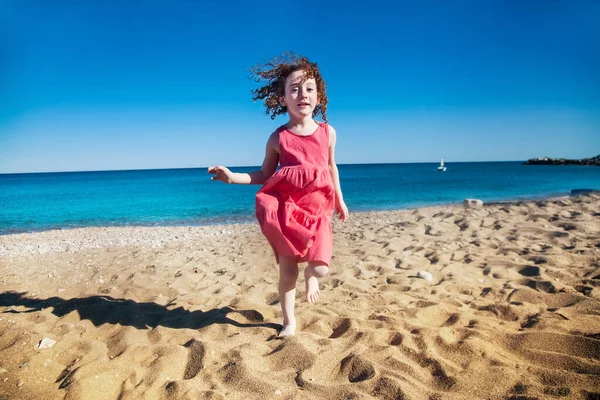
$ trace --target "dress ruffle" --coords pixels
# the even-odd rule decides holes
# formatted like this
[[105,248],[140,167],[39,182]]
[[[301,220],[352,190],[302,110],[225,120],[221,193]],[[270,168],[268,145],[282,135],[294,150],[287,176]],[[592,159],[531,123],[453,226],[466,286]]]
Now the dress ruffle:
[[256,215],[263,233],[271,245],[278,261],[280,256],[295,256],[298,262],[310,260],[319,260],[328,264],[331,256],[331,246],[319,246],[311,256],[309,255],[317,237],[322,238],[331,242],[331,228],[330,223],[333,209],[332,204],[335,195],[329,169],[317,168],[308,168],[297,166],[281,167],[266,181],[262,189],[256,195]]

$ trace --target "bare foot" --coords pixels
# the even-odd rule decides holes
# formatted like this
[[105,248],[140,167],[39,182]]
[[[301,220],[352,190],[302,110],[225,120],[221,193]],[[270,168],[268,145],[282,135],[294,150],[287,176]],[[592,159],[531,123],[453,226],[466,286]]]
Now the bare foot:
[[305,283],[306,301],[309,303],[315,303],[320,295],[319,284],[317,277],[312,274],[311,268],[307,268],[305,271]]
[[294,324],[290,324],[286,325],[283,325],[283,327],[281,331],[279,332],[277,336],[280,337],[285,337],[294,336],[295,334],[296,325]]

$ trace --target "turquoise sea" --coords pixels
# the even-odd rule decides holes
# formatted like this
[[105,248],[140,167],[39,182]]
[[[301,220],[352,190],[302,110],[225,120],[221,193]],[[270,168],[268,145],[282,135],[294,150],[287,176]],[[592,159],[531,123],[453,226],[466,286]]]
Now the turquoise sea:
[[[228,185],[210,180],[205,168],[188,169],[15,174],[0,174],[0,234],[5,234],[52,229],[94,226],[150,225],[205,225],[254,221],[254,195],[260,186],[240,185]],[[434,163],[340,165],[339,169],[343,192],[350,212],[414,208],[426,206],[457,203],[466,198],[477,198],[487,201],[504,201],[568,195],[571,189],[600,189],[600,168],[579,166],[542,166],[524,165],[520,162],[476,162],[472,163],[446,163],[447,172],[438,172]],[[231,168],[236,172],[248,172],[258,167]]]

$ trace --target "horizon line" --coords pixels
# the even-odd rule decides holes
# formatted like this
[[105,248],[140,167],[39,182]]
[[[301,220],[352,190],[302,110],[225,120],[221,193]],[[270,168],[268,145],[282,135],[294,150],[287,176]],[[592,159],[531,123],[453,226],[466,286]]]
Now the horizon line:
[[[54,171],[40,171],[18,172],[0,172],[0,175],[38,174],[69,173],[107,172],[121,172],[144,171],[177,170],[207,169],[209,166],[200,166],[196,167],[177,167],[155,168],[123,169],[112,169],[90,170],[76,170]],[[388,162],[378,163],[374,162],[356,163],[338,163],[337,166],[366,165],[383,165],[406,164],[439,164],[439,161],[423,161],[419,162]],[[524,162],[528,160],[507,160],[485,161],[453,161],[449,162],[444,160],[445,164],[468,163],[495,163],[518,162]],[[234,166],[229,166],[226,168],[248,168],[255,167],[260,168],[260,165],[236,165]]]

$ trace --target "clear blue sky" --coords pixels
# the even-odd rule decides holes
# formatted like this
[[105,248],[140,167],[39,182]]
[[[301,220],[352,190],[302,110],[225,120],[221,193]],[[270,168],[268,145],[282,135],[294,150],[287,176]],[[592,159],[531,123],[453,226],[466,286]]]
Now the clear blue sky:
[[319,63],[329,89],[329,120],[338,132],[338,163],[435,162],[443,155],[448,161],[519,160],[541,156],[577,158],[600,155],[600,1],[593,0],[349,1],[258,2],[209,0],[133,1],[0,0],[0,173],[50,171],[203,167],[219,163],[227,166],[260,165],[269,133],[288,120],[283,115],[274,121],[265,115],[261,104],[251,101],[248,67],[290,50]]

